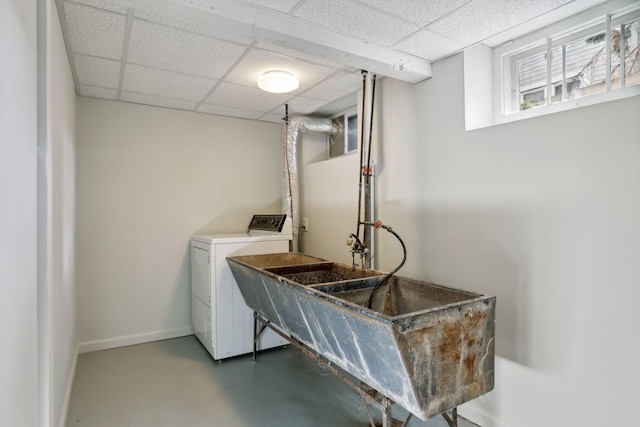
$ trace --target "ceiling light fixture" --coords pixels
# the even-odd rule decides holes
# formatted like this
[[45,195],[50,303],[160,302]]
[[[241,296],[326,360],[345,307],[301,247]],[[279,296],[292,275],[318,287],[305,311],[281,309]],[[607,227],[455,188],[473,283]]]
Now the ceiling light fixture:
[[297,77],[292,74],[285,71],[267,71],[258,78],[258,87],[265,91],[273,93],[285,93],[293,91],[299,87],[299,81]]

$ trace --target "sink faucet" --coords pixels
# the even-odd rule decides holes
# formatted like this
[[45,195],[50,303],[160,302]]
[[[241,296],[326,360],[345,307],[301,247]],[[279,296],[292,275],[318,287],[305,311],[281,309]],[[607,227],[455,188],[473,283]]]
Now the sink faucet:
[[347,240],[347,245],[351,247],[350,251],[352,255],[352,268],[358,267],[355,260],[355,255],[359,253],[361,260],[361,265],[364,269],[364,258],[369,250],[361,241],[356,235],[352,233],[349,236]]

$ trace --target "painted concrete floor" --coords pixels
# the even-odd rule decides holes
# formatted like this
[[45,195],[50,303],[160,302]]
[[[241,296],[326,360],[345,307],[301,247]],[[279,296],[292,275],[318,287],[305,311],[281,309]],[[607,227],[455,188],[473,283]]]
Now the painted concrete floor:
[[[69,408],[67,427],[183,427],[199,426],[218,427],[365,427],[369,425],[365,409],[360,396],[335,376],[320,367],[312,360],[293,348],[281,349],[260,354],[257,362],[253,362],[250,356],[243,356],[216,363],[193,335],[179,338],[83,354],[79,356],[76,375]],[[425,422],[413,417],[408,424],[409,427],[449,427],[440,416]],[[477,426],[463,419],[458,422],[460,427]],[[404,418],[404,409],[394,407],[394,413]]]

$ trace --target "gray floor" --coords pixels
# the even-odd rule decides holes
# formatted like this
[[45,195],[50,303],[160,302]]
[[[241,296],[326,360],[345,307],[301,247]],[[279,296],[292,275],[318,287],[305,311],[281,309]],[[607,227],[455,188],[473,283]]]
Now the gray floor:
[[[156,427],[172,426],[277,427],[302,426],[367,427],[368,419],[360,396],[333,375],[317,366],[310,358],[292,348],[263,352],[255,363],[248,355],[215,363],[193,335],[180,338],[83,354],[79,356],[76,376],[69,409],[67,427],[80,426],[101,427],[105,426]],[[425,422],[413,417],[408,425],[412,427],[448,427],[440,416]],[[461,419],[458,427],[470,427],[476,425]],[[398,416],[403,416],[403,409],[393,407]]]

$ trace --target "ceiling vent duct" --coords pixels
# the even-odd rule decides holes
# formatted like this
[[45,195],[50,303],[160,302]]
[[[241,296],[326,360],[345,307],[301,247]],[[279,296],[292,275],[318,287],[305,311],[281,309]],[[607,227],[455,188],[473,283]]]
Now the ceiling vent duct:
[[293,232],[293,251],[298,252],[299,218],[299,186],[297,152],[297,141],[300,133],[311,133],[331,135],[336,135],[339,131],[338,125],[330,119],[324,119],[300,116],[302,117],[294,117],[287,121],[287,128],[284,152],[283,185],[284,192],[283,197],[283,212],[290,216],[292,220]]

